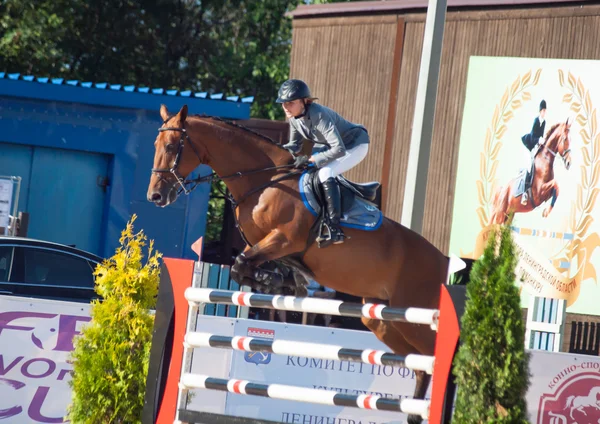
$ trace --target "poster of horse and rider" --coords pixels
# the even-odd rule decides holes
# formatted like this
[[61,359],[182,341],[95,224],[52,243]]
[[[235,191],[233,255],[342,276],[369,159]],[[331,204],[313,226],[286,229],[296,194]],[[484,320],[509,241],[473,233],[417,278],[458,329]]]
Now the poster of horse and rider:
[[597,300],[600,296],[595,267],[600,264],[598,208],[597,200],[600,189],[600,132],[597,109],[600,105],[600,61],[495,57],[470,57],[461,132],[450,245],[450,252],[465,258],[477,258],[481,256],[491,226],[506,222],[512,210],[514,214],[511,225],[519,257],[516,272],[522,295],[522,304],[526,306],[530,295],[566,300],[567,312],[598,315]]

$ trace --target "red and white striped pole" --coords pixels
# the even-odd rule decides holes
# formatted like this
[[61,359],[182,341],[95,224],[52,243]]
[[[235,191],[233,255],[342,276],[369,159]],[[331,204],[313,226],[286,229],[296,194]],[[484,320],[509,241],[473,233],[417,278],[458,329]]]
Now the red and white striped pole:
[[353,317],[362,317],[382,320],[404,322],[429,325],[433,330],[437,330],[439,311],[435,309],[413,308],[393,308],[385,305],[368,303],[364,304],[346,302],[335,300],[276,295],[269,295],[235,291],[226,291],[207,288],[190,288],[185,290],[185,297],[190,303],[229,304],[244,306],[291,311]]
[[381,397],[376,395],[357,395],[341,394],[334,391],[276,384],[267,384],[252,382],[245,380],[214,378],[202,375],[186,373],[181,378],[180,386],[181,390],[197,389],[195,388],[222,391],[239,394],[266,397],[274,399],[305,402],[334,406],[352,407],[364,409],[392,411],[418,415],[427,420],[429,414],[429,400],[405,399],[400,400]]
[[334,345],[281,340],[267,340],[258,338],[237,336],[233,337],[216,335],[198,332],[190,332],[185,335],[184,343],[186,348],[197,348],[206,347],[230,349],[248,352],[266,352],[275,354],[297,356],[320,359],[359,362],[375,365],[384,365],[405,367],[414,370],[422,370],[432,375],[435,360],[434,356],[411,354],[404,356],[379,350],[368,349],[362,350],[346,348]]

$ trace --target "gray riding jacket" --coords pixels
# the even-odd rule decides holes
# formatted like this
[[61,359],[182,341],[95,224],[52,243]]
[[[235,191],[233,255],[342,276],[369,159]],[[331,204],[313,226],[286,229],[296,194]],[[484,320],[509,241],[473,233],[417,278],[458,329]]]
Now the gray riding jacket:
[[366,128],[362,125],[350,122],[328,107],[315,103],[306,106],[306,113],[301,117],[290,119],[290,133],[289,142],[283,146],[295,155],[301,150],[304,139],[313,141],[318,152],[313,155],[316,167],[320,168],[332,161],[343,156],[347,150],[355,147],[360,144],[369,144],[370,142]]

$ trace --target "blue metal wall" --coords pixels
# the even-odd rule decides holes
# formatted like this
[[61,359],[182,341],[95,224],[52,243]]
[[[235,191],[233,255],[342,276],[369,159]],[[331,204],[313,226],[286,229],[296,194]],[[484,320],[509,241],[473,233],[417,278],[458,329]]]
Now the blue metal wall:
[[[78,246],[107,257],[113,254],[122,230],[133,213],[139,215],[134,228],[143,230],[165,256],[195,258],[190,245],[204,233],[209,190],[208,184],[201,185],[189,196],[183,196],[167,208],[158,208],[145,199],[154,152],[153,144],[160,124],[159,107],[163,102],[173,113],[186,103],[191,113],[203,113],[234,119],[249,119],[249,103],[198,98],[193,96],[149,94],[141,92],[127,92],[120,88],[90,87],[48,83],[6,78],[0,72],[0,175],[19,175],[23,177],[19,210],[28,212],[32,215],[29,236]],[[95,184],[95,177],[107,173],[110,183],[105,192]],[[194,173],[205,175],[211,171],[207,166],[201,166]]]

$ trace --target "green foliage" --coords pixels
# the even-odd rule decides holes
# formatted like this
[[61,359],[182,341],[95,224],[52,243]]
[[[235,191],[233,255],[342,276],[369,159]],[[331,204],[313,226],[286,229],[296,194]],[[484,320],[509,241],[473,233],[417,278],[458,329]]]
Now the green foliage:
[[[1,0],[0,5],[0,70],[52,77],[201,91],[223,92],[255,97],[250,116],[271,119],[284,119],[281,107],[274,102],[279,85],[288,77],[291,46],[291,18],[284,15],[304,2],[300,0],[212,0],[192,1],[164,0],[40,0],[33,2],[18,0]],[[320,0],[316,3],[332,2]]]
[[[18,0],[0,0],[0,71],[87,81],[106,82],[173,89],[219,92],[256,98],[251,107],[251,117],[284,120],[282,108],[274,102],[280,84],[289,77],[292,30],[292,20],[284,15],[305,2],[301,0],[209,0],[195,1],[163,0],[41,0],[33,2]],[[206,240],[218,240],[222,226],[224,200],[214,197],[210,200]],[[346,0],[311,0],[314,5]],[[210,194],[217,193],[214,183]]]
[[72,378],[69,382],[73,395],[67,418],[75,424],[124,423],[140,423],[144,399],[154,318],[150,311],[155,305],[159,280],[159,260],[161,254],[153,250],[153,240],[149,244],[147,258],[144,264],[142,248],[147,244],[143,231],[133,234],[133,224],[137,216],[134,215],[121,234],[120,245],[113,257],[104,262],[95,269],[96,292],[102,297],[102,301],[94,301],[91,306],[91,320],[74,340],[75,350],[70,354],[73,365]]
[[223,227],[224,213],[224,208],[226,207],[226,203],[221,192],[226,192],[226,185],[220,180],[212,182],[206,222],[206,228],[204,238],[205,242],[215,241],[220,240],[221,232]]
[[462,318],[461,345],[455,360],[454,371],[458,388],[453,421],[464,423],[528,423],[525,397],[529,384],[528,362],[530,356],[525,350],[524,342],[525,328],[520,307],[520,296],[515,283],[515,268],[517,260],[509,226],[505,225],[498,231],[491,232],[482,258],[474,263],[467,286],[467,300],[465,312]]

